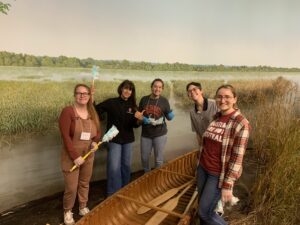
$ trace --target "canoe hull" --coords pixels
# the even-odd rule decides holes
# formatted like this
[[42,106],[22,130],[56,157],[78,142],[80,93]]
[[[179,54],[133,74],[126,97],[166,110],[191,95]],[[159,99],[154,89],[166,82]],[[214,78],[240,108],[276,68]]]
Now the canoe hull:
[[[192,180],[192,184],[180,197],[178,203],[173,211],[167,214],[166,218],[158,224],[164,225],[181,224],[181,225],[190,224],[191,219],[195,214],[197,206],[197,199],[192,197],[195,193],[196,188],[195,175],[198,151],[193,151],[171,161],[165,164],[160,168],[147,173],[129,184],[107,199],[94,208],[89,214],[79,220],[76,224],[80,225],[139,225],[146,224],[165,203],[153,208],[147,212],[142,214],[138,214],[137,211],[143,204],[147,204],[153,199],[163,194],[172,188],[176,188]],[[180,190],[179,192],[174,198],[178,195],[180,195]],[[185,208],[189,205],[189,209]]]

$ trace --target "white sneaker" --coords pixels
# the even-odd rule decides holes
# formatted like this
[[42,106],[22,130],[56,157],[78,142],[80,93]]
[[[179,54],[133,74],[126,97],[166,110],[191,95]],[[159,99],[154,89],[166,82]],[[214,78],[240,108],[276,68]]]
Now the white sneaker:
[[73,214],[70,210],[64,213],[64,224],[67,225],[71,225],[75,224],[75,222],[73,218]]
[[83,207],[85,208],[79,209],[79,214],[80,216],[84,216],[90,212],[90,211],[87,207]]

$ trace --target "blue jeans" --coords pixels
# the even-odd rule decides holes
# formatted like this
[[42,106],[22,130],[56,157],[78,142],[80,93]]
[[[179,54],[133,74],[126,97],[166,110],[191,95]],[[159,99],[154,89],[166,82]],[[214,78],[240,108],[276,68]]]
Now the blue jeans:
[[220,216],[214,211],[218,202],[221,198],[221,190],[218,186],[219,180],[219,176],[215,176],[210,174],[199,165],[197,169],[197,183],[200,201],[199,202],[199,206],[198,213],[200,217],[201,225],[227,225],[227,222]]
[[159,168],[163,163],[163,150],[165,146],[167,139],[167,135],[163,135],[158,137],[153,138],[141,137],[141,159],[144,172],[148,172],[152,169],[151,168],[149,164],[152,148],[154,149],[155,164],[155,168]]
[[114,193],[130,182],[131,170],[131,161],[132,143],[124,144],[119,144],[111,142],[109,144],[109,148],[107,158],[107,194],[108,196]]

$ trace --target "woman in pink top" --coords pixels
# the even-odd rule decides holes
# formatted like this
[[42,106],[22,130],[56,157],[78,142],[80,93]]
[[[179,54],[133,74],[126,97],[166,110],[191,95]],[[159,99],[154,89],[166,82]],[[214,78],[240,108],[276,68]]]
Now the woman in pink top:
[[[78,195],[79,207],[79,214],[83,216],[89,212],[87,206],[89,187],[89,183],[92,173],[94,157],[94,153],[84,160],[82,156],[84,155],[92,148],[96,145],[100,138],[100,128],[99,119],[90,98],[90,89],[87,85],[79,84],[74,87],[74,103],[71,105],[64,108],[61,113],[59,120],[59,126],[63,142],[63,146],[61,154],[61,163],[62,171],[64,176],[65,188],[63,199],[64,215],[64,223],[67,225],[74,224],[72,209],[75,203],[76,195]],[[72,172],[70,172],[70,168],[75,164],[79,167]]]
[[237,99],[235,89],[230,85],[222,85],[217,89],[215,97],[217,106],[220,111],[216,115],[203,135],[203,147],[200,156],[199,165],[197,170],[198,186],[198,190],[200,199],[198,212],[202,225],[208,224],[211,225],[223,225],[227,224],[225,220],[215,212],[216,205],[221,198],[223,204],[232,200],[234,183],[239,178],[241,174],[243,157],[246,149],[249,136],[250,125],[248,121],[240,112],[236,107]]

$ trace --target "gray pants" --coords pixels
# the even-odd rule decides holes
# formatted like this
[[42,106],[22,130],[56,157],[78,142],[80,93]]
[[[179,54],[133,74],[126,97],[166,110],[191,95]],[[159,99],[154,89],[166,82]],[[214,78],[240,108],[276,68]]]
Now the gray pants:
[[152,148],[154,149],[155,164],[155,168],[156,168],[160,167],[163,163],[163,150],[165,146],[167,139],[167,135],[163,135],[158,137],[153,138],[141,137],[141,159],[144,172],[149,172],[151,169],[150,165],[149,167],[149,162],[151,154]]

